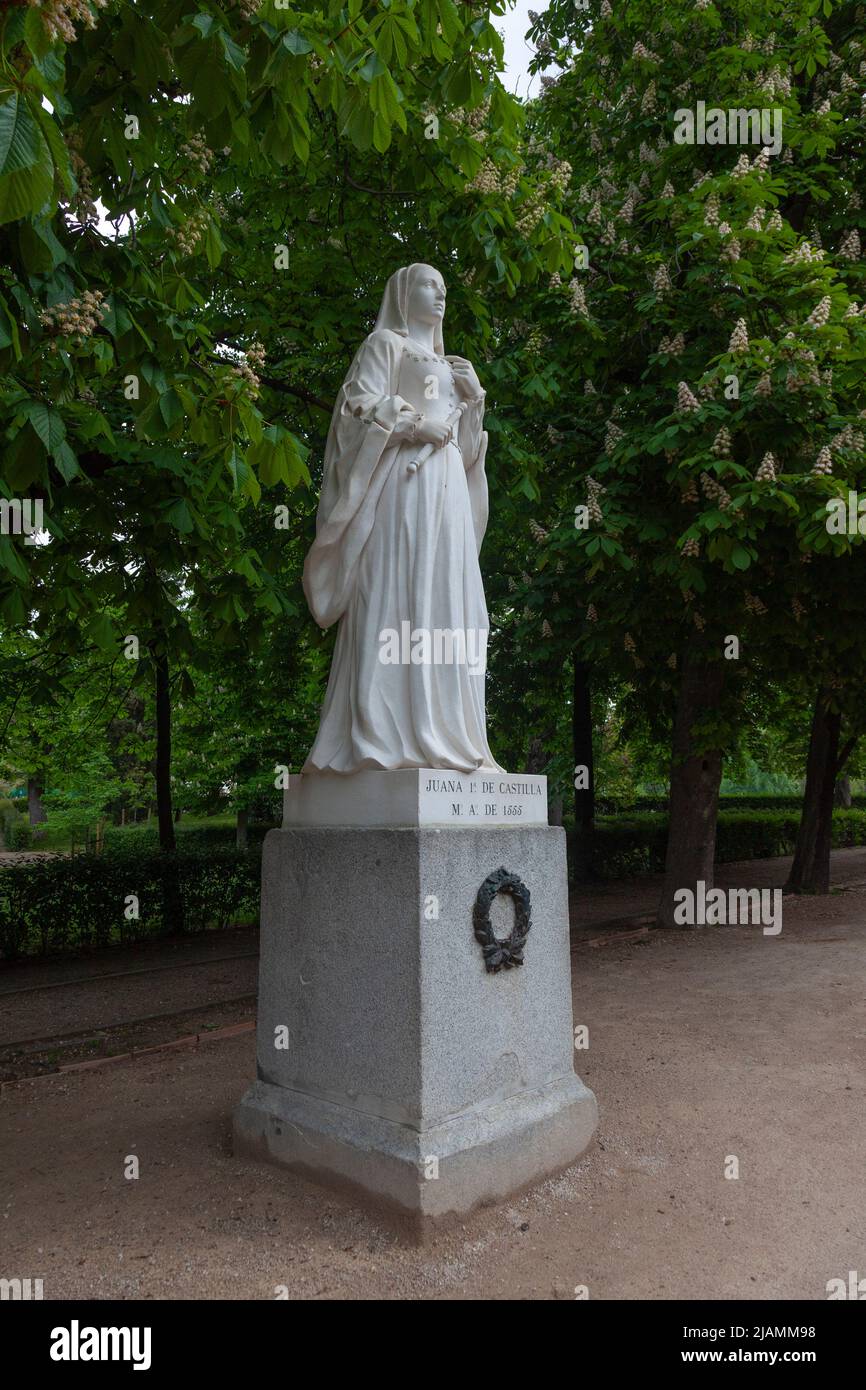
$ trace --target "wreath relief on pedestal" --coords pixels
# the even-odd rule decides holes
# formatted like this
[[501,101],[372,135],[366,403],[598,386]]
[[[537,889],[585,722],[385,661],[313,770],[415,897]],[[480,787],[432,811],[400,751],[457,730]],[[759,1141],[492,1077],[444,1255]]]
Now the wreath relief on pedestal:
[[[531,925],[529,890],[521,879],[503,866],[488,876],[479,889],[473,911],[474,936],[481,946],[487,971],[493,973],[523,964],[523,950]],[[498,893],[507,893],[513,898],[515,911],[514,926],[508,938],[498,939],[494,933],[490,920],[490,906]]]

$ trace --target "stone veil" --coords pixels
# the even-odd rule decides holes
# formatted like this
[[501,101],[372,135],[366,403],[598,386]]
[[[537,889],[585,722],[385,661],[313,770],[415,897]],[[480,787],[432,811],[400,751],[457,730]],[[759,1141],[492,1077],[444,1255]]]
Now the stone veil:
[[[339,623],[328,688],[316,740],[303,769],[304,773],[413,768],[498,769],[486,739],[485,674],[466,660],[386,662],[381,654],[386,635],[408,628],[420,634],[456,633],[467,636],[470,650],[478,648],[477,633],[486,651],[488,620],[478,557],[487,522],[488,496],[484,465],[488,436],[482,428],[485,396],[467,360],[445,354],[442,334],[445,294],[443,278],[430,266],[415,263],[390,276],[374,328],[356,353],[336,400],[327,441],[315,539],[304,565],[304,588],[312,614],[322,628]],[[424,441],[429,442],[422,466],[410,471]]]

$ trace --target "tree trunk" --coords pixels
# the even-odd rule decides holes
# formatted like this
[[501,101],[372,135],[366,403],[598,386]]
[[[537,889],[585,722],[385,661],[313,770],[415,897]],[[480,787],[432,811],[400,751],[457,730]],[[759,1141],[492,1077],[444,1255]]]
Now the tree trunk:
[[854,744],[848,744],[843,760],[839,758],[841,715],[830,708],[830,691],[821,687],[816,697],[810,736],[804,797],[794,856],[785,891],[793,893],[829,894],[833,802],[836,779]]
[[167,653],[163,651],[155,656],[156,682],[155,696],[156,710],[156,755],[155,778],[160,849],[168,852],[176,850],[171,787],[171,716],[169,682],[169,666]]
[[587,768],[586,787],[575,787],[574,799],[575,811],[575,832],[573,867],[575,878],[583,880],[592,876],[595,798],[594,789],[593,734],[591,699],[590,666],[574,657],[573,668],[572,730],[574,781],[578,780],[577,768]]
[[37,775],[28,778],[27,788],[29,823],[33,827],[46,821],[46,816],[42,802],[43,786],[41,776]]
[[717,708],[724,684],[724,668],[721,662],[708,663],[704,657],[687,652],[684,658],[673,735],[669,809],[669,825],[664,885],[656,923],[661,927],[688,925],[674,921],[675,893],[685,888],[697,895],[697,883],[703,880],[707,892],[713,885],[718,802],[722,770],[722,750],[697,751],[700,721]]
[[236,847],[239,849],[247,849],[248,812],[246,809],[238,809],[236,815]]
[[157,809],[160,848],[165,854],[162,882],[163,929],[167,932],[183,932],[185,927],[184,910],[176,852],[171,786],[171,716],[168,654],[163,648],[154,654],[156,678],[155,700],[156,708],[156,749],[155,774]]
[[852,793],[850,779],[847,775],[837,777],[834,792],[834,805],[844,809],[850,809],[852,805]]

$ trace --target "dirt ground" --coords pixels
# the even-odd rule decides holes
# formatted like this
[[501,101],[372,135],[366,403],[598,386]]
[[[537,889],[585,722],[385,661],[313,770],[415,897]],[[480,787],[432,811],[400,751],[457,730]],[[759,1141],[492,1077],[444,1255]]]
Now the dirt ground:
[[[594,894],[575,894],[574,1021],[588,1025],[590,1049],[576,1053],[577,1069],[599,1097],[601,1124],[587,1155],[565,1172],[512,1201],[476,1214],[421,1248],[412,1247],[348,1202],[278,1169],[233,1160],[229,1115],[254,1074],[254,1038],[248,1034],[90,1071],[47,1076],[5,1088],[0,1103],[0,1275],[43,1277],[45,1298],[274,1298],[282,1285],[292,1299],[573,1299],[578,1285],[593,1299],[826,1298],[826,1281],[866,1267],[866,1014],[866,853],[842,850],[835,855],[834,881],[852,885],[826,899],[785,899],[782,934],[766,938],[758,927],[712,927],[587,948],[587,925],[604,920]],[[658,885],[617,886],[607,897],[608,918],[650,911]],[[784,861],[725,867],[720,881],[750,886],[784,881]],[[127,1154],[140,1160],[137,1180],[123,1177]],[[739,1159],[739,1179],[724,1178],[728,1156]],[[220,990],[237,981],[219,974]]]

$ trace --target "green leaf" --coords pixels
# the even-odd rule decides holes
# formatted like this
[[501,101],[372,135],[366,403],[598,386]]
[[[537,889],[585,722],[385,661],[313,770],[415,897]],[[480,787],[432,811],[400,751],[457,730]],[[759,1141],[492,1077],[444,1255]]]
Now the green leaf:
[[203,13],[198,13],[191,21],[192,26],[197,29],[205,39],[209,36],[216,24],[215,18],[211,15]]
[[65,193],[70,194],[72,186],[70,170],[69,152],[53,115],[42,106],[39,101],[31,105],[30,110],[37,122],[51,153],[56,173],[59,177]]
[[4,298],[0,294],[0,349],[12,346],[16,360],[20,362],[22,355],[17,323]]
[[4,568],[20,583],[27,584],[29,580],[29,574],[13,543],[9,537],[0,536],[0,565]]
[[222,258],[225,248],[215,224],[210,221],[204,240],[204,247],[210,270],[214,270]]
[[194,523],[186,498],[179,498],[173,502],[166,514],[166,518],[174,528],[183,534],[190,534],[194,529]]
[[245,460],[234,445],[230,445],[225,452],[225,460],[232,478],[234,490],[238,492],[244,489],[250,470]]
[[30,112],[26,99],[19,92],[13,92],[0,107],[0,178],[17,170],[29,168],[38,163],[43,143],[39,129]]
[[117,648],[117,635],[111,618],[105,613],[100,613],[93,616],[84,628],[84,633],[99,649],[114,653]]
[[261,486],[252,469],[249,470],[245,485],[245,489],[252,499],[257,506],[261,496]]
[[53,270],[68,258],[64,249],[54,234],[48,221],[28,220],[22,222],[19,228],[19,244],[24,265],[29,272],[46,273]]
[[64,421],[57,411],[43,402],[30,400],[26,405],[25,412],[33,428],[41,440],[48,452],[53,453],[65,438],[66,431]]
[[313,45],[297,31],[292,30],[282,35],[282,44],[288,51],[294,55],[299,55],[311,52]]
[[171,429],[176,423],[184,418],[184,409],[181,401],[174,389],[170,389],[159,397],[160,412],[167,428]]
[[238,71],[243,71],[246,61],[246,55],[244,51],[229,35],[226,31],[221,29],[219,35],[226,58],[232,68]]
[[52,455],[54,461],[65,482],[69,481],[81,472],[76,456],[66,440],[62,439],[54,449]]
[[24,22],[24,37],[28,47],[35,58],[44,57],[51,49],[52,41],[49,37],[43,19],[42,12],[38,9],[31,8],[26,11]]
[[0,106],[0,224],[5,224],[26,216],[42,213],[51,198],[54,186],[54,165],[49,147],[30,111],[25,97],[16,92]]
[[731,553],[731,562],[738,570],[745,570],[749,568],[751,563],[751,558],[749,552],[741,546],[735,545]]

